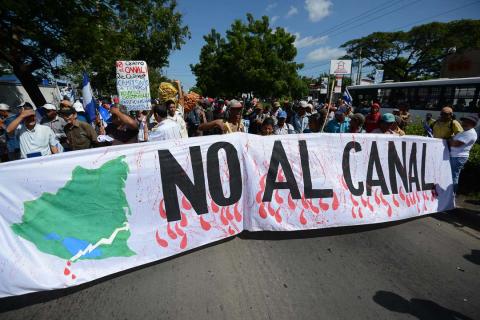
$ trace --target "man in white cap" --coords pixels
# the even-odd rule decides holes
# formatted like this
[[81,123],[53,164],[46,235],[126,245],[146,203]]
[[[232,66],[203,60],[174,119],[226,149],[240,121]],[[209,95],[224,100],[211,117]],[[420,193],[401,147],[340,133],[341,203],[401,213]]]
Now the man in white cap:
[[79,101],[77,100],[73,105],[73,107],[75,110],[77,114],[77,118],[75,118],[79,121],[82,121],[87,122],[86,113],[84,109],[83,104]]
[[307,102],[303,100],[299,102],[298,107],[297,113],[294,114],[291,121],[294,128],[297,133],[303,133],[304,131],[305,130],[309,128],[308,123],[309,125],[309,121],[307,113],[308,106]]
[[64,129],[65,125],[67,124],[65,120],[58,116],[56,107],[52,104],[48,103],[42,106],[45,111],[45,116],[41,119],[40,124],[47,126],[51,128],[55,134],[57,139],[64,145],[66,144],[66,135]]
[[6,130],[8,135],[17,135],[20,143],[20,158],[28,158],[48,155],[58,153],[58,141],[55,136],[55,133],[49,127],[36,123],[36,114],[31,105],[24,104],[18,117],[17,117],[7,126]]
[[8,159],[11,161],[16,160],[20,158],[20,148],[18,138],[16,135],[10,136],[6,133],[6,129],[11,122],[18,116],[13,114],[9,105],[2,103],[0,105],[0,126],[5,132],[5,138],[7,151],[8,155]]
[[458,133],[447,141],[450,147],[450,163],[451,165],[454,193],[456,193],[458,188],[458,182],[460,173],[468,159],[470,151],[477,139],[477,133],[475,128],[478,123],[478,117],[474,115],[470,115],[461,118],[461,125],[463,129],[463,132]]

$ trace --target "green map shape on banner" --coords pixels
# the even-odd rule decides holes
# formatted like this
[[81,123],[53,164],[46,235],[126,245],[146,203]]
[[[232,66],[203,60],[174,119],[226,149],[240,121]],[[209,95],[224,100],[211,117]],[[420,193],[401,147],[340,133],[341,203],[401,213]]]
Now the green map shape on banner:
[[128,227],[127,214],[131,214],[124,190],[129,168],[122,156],[105,163],[98,169],[86,169],[78,166],[73,170],[71,179],[56,194],[44,193],[37,199],[24,202],[24,213],[21,223],[12,225],[12,230],[18,235],[34,244],[41,251],[65,259],[103,259],[111,257],[128,257],[136,254],[127,246],[127,241],[131,234]]

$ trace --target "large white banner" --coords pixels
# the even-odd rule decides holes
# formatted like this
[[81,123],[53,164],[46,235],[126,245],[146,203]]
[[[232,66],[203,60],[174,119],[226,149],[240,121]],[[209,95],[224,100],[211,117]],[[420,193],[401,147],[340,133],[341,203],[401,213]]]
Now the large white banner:
[[308,134],[262,137],[239,133],[229,135],[204,137],[93,149],[0,164],[0,248],[0,297],[72,286],[164,258],[235,235],[245,230],[256,231],[265,230],[280,231],[313,229],[394,221],[454,208],[448,150],[442,140],[417,137],[397,137],[389,135],[357,134]]

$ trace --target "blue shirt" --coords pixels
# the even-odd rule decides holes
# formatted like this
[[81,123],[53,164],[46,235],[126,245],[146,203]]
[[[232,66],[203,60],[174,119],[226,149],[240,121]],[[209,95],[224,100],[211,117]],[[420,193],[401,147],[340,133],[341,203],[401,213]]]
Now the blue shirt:
[[[20,148],[18,136],[16,134],[10,135],[8,135],[5,131],[7,147],[8,152],[14,152],[15,150]],[[5,128],[7,128],[9,124],[15,120],[18,116],[19,115],[14,115],[12,114],[5,118],[4,122]]]
[[349,132],[350,124],[350,120],[349,118],[345,118],[344,122],[340,123],[338,122],[336,118],[334,118],[328,122],[325,128],[325,132],[330,133],[347,133]]

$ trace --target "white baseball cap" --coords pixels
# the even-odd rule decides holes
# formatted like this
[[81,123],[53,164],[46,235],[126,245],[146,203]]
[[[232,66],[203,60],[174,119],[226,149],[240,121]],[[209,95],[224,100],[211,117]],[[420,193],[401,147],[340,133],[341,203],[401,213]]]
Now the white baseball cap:
[[41,107],[47,110],[51,110],[56,111],[56,107],[52,104],[48,103],[45,104]]
[[4,103],[0,103],[0,111],[8,111],[10,110],[10,106]]
[[80,112],[85,112],[83,105],[80,101],[77,100],[73,105],[73,107],[77,113]]

